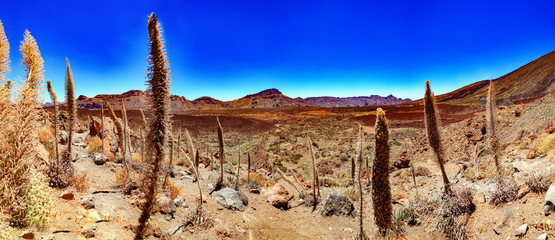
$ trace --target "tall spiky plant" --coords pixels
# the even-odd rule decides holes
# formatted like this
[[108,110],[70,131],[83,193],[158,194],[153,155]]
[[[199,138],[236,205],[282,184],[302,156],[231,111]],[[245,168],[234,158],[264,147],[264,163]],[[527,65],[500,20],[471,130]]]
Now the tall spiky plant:
[[486,117],[487,129],[488,141],[493,155],[496,168],[497,177],[501,176],[501,169],[499,161],[499,142],[496,131],[497,126],[495,118],[496,114],[495,107],[496,109],[494,88],[491,76],[490,79],[487,97],[486,106]]
[[238,150],[238,156],[237,171],[236,175],[235,190],[239,190],[240,171],[241,157],[241,146],[239,143]]
[[250,179],[251,163],[250,152],[248,152],[247,155],[247,165],[248,163],[247,168],[247,183],[250,187]]
[[104,127],[104,107],[102,102],[101,105],[101,133],[99,137],[101,138],[102,148],[102,153],[105,154],[104,147],[104,140],[105,136]]
[[146,118],[142,109],[140,109],[141,117],[141,128],[140,126],[141,132],[142,143],[141,146],[141,159],[144,160],[145,160],[145,148],[146,140],[144,135],[147,131],[148,124]]
[[150,48],[148,82],[147,95],[153,109],[153,117],[147,139],[147,160],[151,166],[145,179],[146,187],[147,191],[146,196],[146,201],[142,207],[142,212],[139,221],[139,225],[135,239],[142,239],[145,233],[146,225],[151,213],[153,207],[160,168],[161,164],[165,158],[168,139],[168,132],[170,128],[170,78],[169,63],[166,56],[160,26],[156,16],[153,12],[149,18],[148,24],[149,42]]
[[392,216],[391,193],[389,182],[389,162],[390,158],[389,139],[389,133],[387,121],[384,111],[378,107],[376,116],[375,135],[375,159],[372,168],[372,191],[374,214],[374,218],[379,231],[382,235],[386,233],[386,231],[392,228]]
[[5,80],[5,74],[10,71],[9,47],[9,43],[7,38],[5,34],[4,28],[2,23],[0,20],[0,83],[3,83]]
[[129,150],[128,137],[128,124],[126,111],[124,102],[122,99],[121,104],[121,109],[123,125],[123,147],[124,145],[123,152],[123,158],[125,162],[127,162]]
[[363,129],[361,124],[359,127],[358,142],[357,141],[358,152],[357,160],[358,168],[358,173],[357,177],[360,207],[359,213],[360,239],[366,239],[366,237],[363,228],[363,194],[361,178],[362,173],[363,159]]
[[445,193],[451,192],[450,183],[448,179],[446,174],[444,165],[445,161],[443,148],[440,135],[439,128],[439,115],[436,104],[435,99],[434,93],[431,91],[429,81],[425,82],[426,87],[424,99],[425,123],[427,132],[427,136],[429,144],[435,153],[438,164],[442,173],[443,181],[444,183]]
[[22,66],[26,74],[13,104],[5,99],[0,100],[0,114],[2,126],[0,130],[0,211],[10,216],[12,225],[26,225],[42,219],[29,219],[29,211],[33,211],[34,207],[42,208],[41,202],[31,208],[30,205],[37,202],[28,196],[37,183],[33,184],[34,170],[32,160],[35,156],[35,149],[39,142],[37,133],[40,125],[40,117],[42,86],[44,79],[43,60],[34,37],[26,30],[24,39],[21,43],[20,48],[22,59]]
[[310,137],[307,136],[308,145],[312,163],[313,175],[313,210],[315,210],[318,203],[318,198],[320,195],[320,189],[318,169],[315,162],[314,150],[313,149],[313,144],[310,138]]
[[75,125],[76,115],[76,107],[75,100],[73,75],[70,66],[68,59],[66,57],[66,82],[65,86],[66,94],[66,98],[68,110],[68,143],[66,155],[67,159],[63,161],[72,161],[72,143],[73,133]]
[[223,138],[223,129],[220,122],[218,117],[216,117],[216,119],[218,126],[218,131],[217,129],[218,135],[219,150],[220,166],[220,176],[218,180],[217,186],[215,187],[213,191],[217,191],[218,190],[222,187],[223,181],[224,172],[225,154],[225,148]]
[[47,83],[47,88],[51,98],[51,100],[54,106],[54,138],[55,144],[56,164],[56,169],[58,169],[60,165],[59,153],[58,144],[58,117],[59,119],[58,110],[58,106],[57,97],[54,91],[53,90],[52,85],[50,80],[48,80]]
[[[125,151],[124,143],[123,138],[124,140],[124,133],[122,124],[118,118],[117,117],[114,111],[109,102],[106,102],[109,114],[111,119],[116,127],[117,132],[118,136],[118,146],[123,155]],[[130,176],[129,175],[129,167],[124,154],[123,157],[122,161],[125,169],[126,177]]]

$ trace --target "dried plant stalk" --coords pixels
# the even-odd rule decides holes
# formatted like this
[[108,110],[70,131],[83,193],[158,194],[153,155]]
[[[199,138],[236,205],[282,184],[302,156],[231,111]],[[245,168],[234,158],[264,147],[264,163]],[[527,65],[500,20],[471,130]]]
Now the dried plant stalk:
[[166,56],[160,26],[157,18],[153,12],[149,17],[148,28],[150,47],[149,65],[147,96],[153,109],[153,117],[147,139],[147,161],[151,166],[145,177],[146,195],[146,201],[143,206],[135,239],[143,239],[145,232],[147,223],[153,207],[160,168],[161,164],[165,158],[168,141],[169,130],[171,125],[170,112],[170,78],[169,63]]
[[386,232],[386,231],[392,228],[392,216],[391,193],[389,182],[389,162],[390,158],[389,139],[389,132],[385,112],[380,108],[378,108],[376,116],[375,137],[375,158],[372,170],[372,192],[374,211],[374,218],[380,232],[383,236]]
[[237,170],[236,179],[235,188],[238,192],[239,188],[240,172],[241,156],[241,147],[239,144],[238,149],[239,147],[238,152],[238,159]]
[[426,89],[424,99],[425,122],[429,144],[435,153],[438,164],[442,173],[445,191],[447,193],[451,191],[450,184],[445,171],[444,163],[445,163],[443,147],[441,140],[439,129],[439,116],[433,92],[431,91],[429,81],[426,81]]
[[54,91],[53,90],[52,85],[50,80],[48,80],[47,83],[47,88],[51,98],[51,100],[54,106],[54,138],[55,144],[56,164],[56,168],[58,168],[60,164],[59,154],[58,141],[58,117],[59,119],[58,110],[58,106],[57,97]]
[[358,150],[357,162],[358,166],[358,173],[357,178],[360,204],[359,219],[360,235],[360,239],[366,239],[365,234],[363,228],[363,194],[361,178],[363,162],[363,141],[362,137],[363,133],[362,125],[360,125],[359,128],[358,140],[357,144]]
[[318,204],[318,198],[320,195],[320,191],[319,187],[320,187],[319,181],[318,170],[315,161],[313,146],[311,139],[307,135],[308,145],[312,162],[313,174],[313,195],[314,199],[313,206],[313,210],[315,209],[317,204]]
[[104,110],[103,103],[101,103],[101,133],[100,138],[101,136],[102,149],[102,153],[106,154],[105,153],[104,148],[104,140],[105,136],[103,135],[105,135],[104,128]]
[[[114,111],[109,102],[106,102],[107,104],[109,114],[112,121],[113,121],[117,131],[118,135],[118,143],[120,150],[123,154],[124,152],[124,140],[123,142],[124,137],[124,133],[122,125],[120,121],[117,117]],[[123,159],[122,160],[126,173],[126,177],[130,176],[129,175],[129,167],[124,155]]]
[[499,141],[496,133],[497,129],[495,118],[496,114],[495,109],[496,107],[493,87],[494,89],[492,78],[490,78],[489,86],[487,95],[486,108],[486,115],[487,131],[488,141],[493,155],[496,168],[496,172],[498,177],[502,176],[501,175],[499,159]]

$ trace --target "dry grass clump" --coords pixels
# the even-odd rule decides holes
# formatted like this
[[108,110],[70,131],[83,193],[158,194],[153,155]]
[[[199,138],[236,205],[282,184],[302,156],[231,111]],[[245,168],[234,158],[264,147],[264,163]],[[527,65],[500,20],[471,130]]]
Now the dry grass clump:
[[503,177],[498,177],[500,178],[497,178],[496,188],[492,194],[491,196],[490,203],[494,205],[499,205],[512,201],[516,200],[519,189],[518,185],[515,183],[511,183],[508,181]]
[[192,210],[183,223],[184,227],[188,227],[191,226],[195,228],[204,229],[208,229],[214,226],[214,220],[210,217],[209,217],[203,204],[198,202],[197,206],[193,212]]
[[102,140],[97,136],[93,137],[91,137],[86,140],[86,141],[88,144],[88,151],[89,153],[98,152],[102,150]]
[[137,152],[132,154],[132,158],[131,158],[133,162],[140,163],[144,162],[143,161],[142,156],[142,154]]
[[37,133],[38,135],[39,140],[41,143],[45,143],[50,140],[52,140],[54,137],[53,128],[49,125],[44,125],[40,127]]
[[542,175],[535,175],[528,178],[525,183],[529,187],[530,191],[534,192],[535,193],[543,193],[547,191],[552,182],[552,181],[550,177],[545,177]]
[[349,188],[345,190],[345,195],[352,201],[357,201],[357,200],[359,196],[358,191],[353,188]]
[[89,187],[89,177],[88,179],[87,174],[86,172],[82,174],[77,174],[73,175],[72,180],[73,185],[78,192],[85,192]]
[[253,180],[257,182],[258,182],[259,185],[265,187],[271,187],[277,183],[273,180],[268,180],[258,173],[256,172],[252,172],[250,176],[252,182]]
[[530,151],[534,152],[536,156],[542,154],[548,154],[551,150],[555,149],[555,134],[545,134],[541,136],[536,140],[535,140],[530,148]]

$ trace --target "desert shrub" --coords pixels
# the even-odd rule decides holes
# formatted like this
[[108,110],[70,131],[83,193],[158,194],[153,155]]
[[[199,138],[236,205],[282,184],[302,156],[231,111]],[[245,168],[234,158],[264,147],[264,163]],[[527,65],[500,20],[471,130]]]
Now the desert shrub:
[[181,189],[170,180],[168,180],[167,185],[170,195],[171,199],[174,199],[181,194]]
[[29,180],[30,182],[29,187],[24,190],[28,191],[25,193],[26,197],[27,208],[25,212],[25,216],[24,220],[27,226],[28,225],[43,227],[51,223],[56,213],[55,210],[55,204],[52,189],[48,187],[47,178],[41,173],[32,168],[30,172],[30,176]]
[[132,153],[132,158],[131,158],[133,162],[140,163],[144,162],[143,161],[141,153],[137,152],[136,153]]
[[88,144],[88,149],[89,153],[96,152],[98,152],[102,150],[102,140],[97,136],[93,137],[91,137],[86,140],[86,141]]
[[340,159],[341,162],[345,162],[349,161],[349,157],[347,156],[341,156]]
[[501,177],[497,179],[496,188],[492,194],[491,196],[490,203],[495,205],[499,205],[512,201],[516,200],[519,188],[517,184],[515,183],[511,183],[504,178],[502,177]]
[[250,180],[249,184],[250,188],[257,189],[259,189],[261,184],[260,183],[258,180],[254,179],[250,179]]
[[525,183],[529,187],[530,191],[531,191],[535,193],[543,193],[547,191],[552,182],[551,179],[542,175],[535,175],[528,178]]
[[87,176],[87,173],[82,173],[84,174],[76,174],[72,176],[72,180],[71,181],[76,190],[80,192],[84,192],[88,189],[89,185],[89,180]]
[[551,150],[555,148],[555,134],[547,134],[540,136],[537,140],[536,139],[529,150],[533,151],[538,154],[546,154]]

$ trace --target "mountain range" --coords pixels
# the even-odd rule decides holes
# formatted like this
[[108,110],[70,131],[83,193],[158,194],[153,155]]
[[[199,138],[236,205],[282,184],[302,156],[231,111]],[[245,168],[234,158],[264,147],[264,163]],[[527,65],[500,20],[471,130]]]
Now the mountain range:
[[[277,89],[271,88],[257,93],[248,95],[238,99],[230,101],[222,101],[207,96],[198,98],[194,100],[189,100],[184,97],[175,95],[170,96],[171,102],[171,107],[174,112],[189,110],[202,109],[264,108],[294,107],[305,106],[330,107],[353,107],[362,106],[391,105],[411,101],[411,99],[402,99],[391,95],[384,97],[376,95],[355,97],[323,97],[293,98],[286,96]],[[77,104],[79,108],[94,109],[100,108],[102,102],[108,102],[116,108],[121,105],[121,100],[125,101],[126,109],[132,110],[145,109],[146,103],[146,92],[139,90],[131,90],[121,94],[106,94],[100,95],[90,98],[82,95],[77,98]]]

